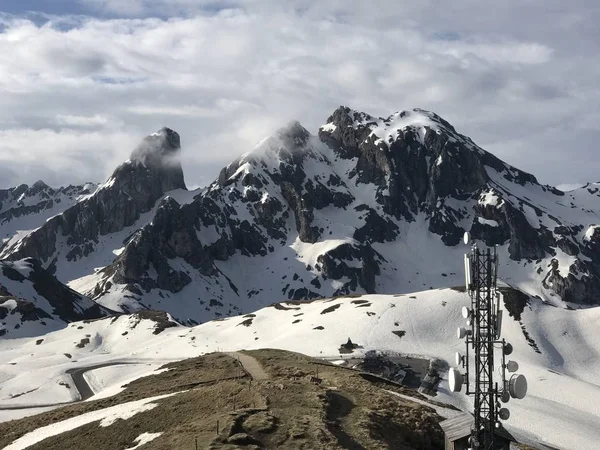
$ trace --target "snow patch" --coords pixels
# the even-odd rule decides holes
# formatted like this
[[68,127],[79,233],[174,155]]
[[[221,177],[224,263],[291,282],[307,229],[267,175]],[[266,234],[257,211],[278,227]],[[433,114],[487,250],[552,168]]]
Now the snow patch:
[[150,442],[161,436],[164,433],[143,433],[137,437],[134,441],[134,442],[138,444],[134,446],[127,449],[125,450],[134,450],[139,448],[145,444]]
[[122,404],[92,412],[87,413],[59,422],[40,428],[26,434],[9,445],[3,450],[23,450],[45,439],[73,430],[82,426],[93,422],[100,421],[100,427],[108,427],[118,420],[126,420],[140,413],[154,409],[158,404],[153,402],[179,394],[173,393]]
[[481,217],[476,217],[477,221],[481,224],[493,227],[498,227],[499,225],[499,223],[497,221],[488,219],[485,219]]
[[591,225],[586,231],[583,238],[584,241],[590,241],[592,238],[597,229],[600,228],[600,225]]
[[337,127],[336,125],[332,123],[328,123],[320,127],[320,130],[327,132],[333,132],[335,131]]

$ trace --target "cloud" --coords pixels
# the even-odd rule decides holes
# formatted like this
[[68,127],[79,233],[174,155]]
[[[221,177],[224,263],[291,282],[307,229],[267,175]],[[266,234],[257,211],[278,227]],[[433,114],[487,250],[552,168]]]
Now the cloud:
[[200,0],[80,0],[93,16],[45,16],[44,20],[0,14],[0,162],[13,170],[3,172],[2,187],[44,178],[50,185],[103,180],[120,161],[126,159],[142,137],[166,126],[180,132],[182,143],[182,159],[188,185],[201,185],[217,177],[219,168],[253,147],[258,140],[294,118],[314,133],[340,103],[384,117],[397,110],[419,107],[436,111],[483,147],[548,183],[575,183],[597,178],[600,164],[595,154],[600,131],[600,94],[596,86],[600,64],[595,57],[598,52],[597,8],[588,0],[569,8],[557,0],[508,1],[496,4],[492,15],[482,1],[466,0],[441,4],[433,0],[414,2],[379,0],[376,8],[362,1],[268,0],[210,1]]

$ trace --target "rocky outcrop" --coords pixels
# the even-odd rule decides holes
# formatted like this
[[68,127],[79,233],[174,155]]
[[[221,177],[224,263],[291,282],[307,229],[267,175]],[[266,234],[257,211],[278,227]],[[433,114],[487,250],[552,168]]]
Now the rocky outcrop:
[[65,256],[67,260],[73,261],[86,256],[94,250],[99,236],[116,232],[134,224],[142,213],[149,211],[166,192],[173,189],[185,189],[182,170],[179,162],[180,146],[179,135],[170,129],[164,128],[158,132],[148,137],[133,151],[130,159],[117,168],[107,182],[102,185],[90,196],[49,220],[22,240],[3,250],[1,257],[13,260],[29,257],[36,258],[52,271],[58,239],[64,236],[69,249]]

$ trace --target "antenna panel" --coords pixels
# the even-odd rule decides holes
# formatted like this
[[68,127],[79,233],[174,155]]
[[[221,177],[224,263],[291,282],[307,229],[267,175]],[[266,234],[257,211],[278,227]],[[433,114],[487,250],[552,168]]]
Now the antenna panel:
[[501,310],[497,312],[496,319],[496,339],[499,339],[501,335],[502,325],[502,315],[503,311]]
[[464,257],[465,282],[466,290],[468,291],[470,290],[471,278],[471,266],[470,259],[468,254],[465,254]]
[[471,240],[471,237],[469,232],[465,232],[464,235],[463,240],[465,245],[469,245]]

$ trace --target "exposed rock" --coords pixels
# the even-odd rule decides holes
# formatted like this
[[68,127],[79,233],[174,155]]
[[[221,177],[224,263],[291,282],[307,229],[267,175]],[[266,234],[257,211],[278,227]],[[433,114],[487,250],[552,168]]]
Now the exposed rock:
[[77,203],[60,214],[54,217],[20,241],[3,250],[2,257],[13,260],[29,257],[39,260],[48,268],[55,255],[57,242],[60,236],[66,236],[70,250],[66,256],[68,260],[76,260],[89,254],[94,248],[99,236],[116,232],[134,224],[141,214],[150,210],[156,202],[166,192],[173,189],[185,189],[182,170],[179,161],[179,135],[171,130],[164,128],[157,133],[148,137],[133,151],[130,160],[120,165],[106,183],[102,185],[88,198]]

